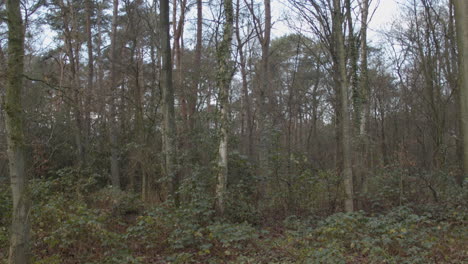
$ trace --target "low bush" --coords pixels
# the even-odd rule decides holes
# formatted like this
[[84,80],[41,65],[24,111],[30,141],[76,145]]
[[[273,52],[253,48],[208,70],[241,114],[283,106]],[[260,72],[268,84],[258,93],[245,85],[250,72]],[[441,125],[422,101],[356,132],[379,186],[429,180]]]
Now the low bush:
[[146,215],[138,217],[135,224],[127,229],[126,237],[131,245],[133,245],[133,251],[141,253],[145,255],[157,254],[169,256],[166,261],[173,261],[177,263],[213,261],[215,259],[219,259],[233,258],[243,250],[250,243],[257,237],[257,232],[254,228],[247,224],[236,224],[212,221],[205,221],[204,217],[200,217],[200,211],[187,208],[177,208],[157,207],[150,211]]
[[[225,218],[217,217],[213,209],[214,199],[209,187],[210,173],[205,171],[195,171],[192,176],[184,179],[180,192],[183,202],[180,207],[175,207],[171,202],[150,207],[143,204],[137,195],[107,187],[101,187],[101,176],[66,168],[49,178],[32,180],[30,191],[34,201],[31,213],[34,264],[57,263],[121,264],[128,263],[335,263],[463,263],[468,260],[468,244],[466,191],[458,189],[451,194],[439,190],[439,203],[413,203],[407,199],[405,205],[386,210],[395,200],[373,212],[338,213],[325,217],[320,214],[301,214],[286,216],[282,222],[261,223],[262,217],[248,201],[255,189],[241,178],[231,182],[228,195],[230,201]],[[0,262],[7,258],[10,219],[11,215],[11,196],[9,186],[5,184],[0,186]],[[318,173],[313,180],[317,182],[326,181],[330,175]],[[377,198],[388,201],[394,198],[395,192],[391,191]],[[312,182],[310,186],[323,186]]]
[[410,207],[398,207],[384,215],[374,216],[367,216],[363,212],[335,214],[321,221],[313,228],[307,225],[296,225],[296,229],[288,231],[287,247],[294,249],[294,257],[307,263],[460,263],[468,257],[466,249],[468,238],[468,233],[465,229],[467,214],[461,214],[459,209],[447,209],[443,218],[435,218],[429,214],[418,215]]

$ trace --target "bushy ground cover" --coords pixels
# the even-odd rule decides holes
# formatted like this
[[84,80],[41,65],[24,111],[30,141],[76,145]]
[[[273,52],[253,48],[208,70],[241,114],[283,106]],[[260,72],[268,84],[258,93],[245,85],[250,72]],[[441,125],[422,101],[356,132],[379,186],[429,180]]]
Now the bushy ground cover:
[[[261,220],[262,216],[256,215],[250,223],[242,211],[243,217],[235,216],[235,210],[231,210],[229,218],[218,219],[212,210],[212,201],[206,196],[198,196],[178,208],[165,204],[155,206],[143,205],[138,196],[106,187],[102,189],[100,176],[88,174],[86,177],[70,169],[64,169],[49,179],[33,180],[30,192],[34,202],[31,214],[32,226],[32,245],[35,264],[58,264],[85,263],[89,264],[126,263],[341,263],[468,263],[468,239],[466,194],[459,194],[455,202],[446,202],[399,206],[378,212],[335,213],[326,217],[310,215],[290,215],[281,220]],[[0,261],[6,262],[8,249],[9,221],[11,213],[11,198],[7,184],[2,184],[0,192]]]

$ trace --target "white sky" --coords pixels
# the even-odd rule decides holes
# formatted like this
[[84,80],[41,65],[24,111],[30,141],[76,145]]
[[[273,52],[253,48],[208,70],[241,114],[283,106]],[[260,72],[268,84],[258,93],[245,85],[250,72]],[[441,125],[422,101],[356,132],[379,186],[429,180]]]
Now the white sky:
[[[382,30],[389,28],[390,26],[396,18],[399,12],[399,5],[397,4],[407,0],[371,0],[370,13],[375,11],[368,26],[368,36],[371,41],[377,41],[380,37]],[[278,37],[292,32],[284,18],[289,12],[288,5],[286,0],[272,0],[272,14],[274,21],[272,32],[273,37]]]
[[398,3],[403,0],[372,0],[371,6],[370,10],[376,10],[370,22],[368,27],[369,33],[369,39],[374,40],[379,39],[379,32],[385,29],[388,29],[396,18],[400,10]]
[[[384,29],[388,29],[396,18],[399,12],[399,7],[398,3],[402,3],[408,0],[371,0],[370,12],[375,11],[369,24],[368,33],[369,40],[372,42],[378,42],[381,38],[381,33]],[[290,28],[285,18],[289,12],[288,7],[287,0],[272,0],[272,12],[273,20],[272,37],[275,38],[293,32],[293,29]],[[53,38],[56,34],[46,29],[39,40],[38,39],[39,45],[42,49],[47,49],[54,45]]]

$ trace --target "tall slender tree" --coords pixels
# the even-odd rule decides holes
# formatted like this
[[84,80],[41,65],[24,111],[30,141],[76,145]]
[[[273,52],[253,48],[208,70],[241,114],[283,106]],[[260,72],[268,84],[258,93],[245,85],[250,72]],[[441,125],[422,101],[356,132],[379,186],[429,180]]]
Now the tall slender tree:
[[113,0],[113,15],[112,19],[111,40],[111,82],[109,103],[110,105],[109,122],[109,126],[110,152],[111,180],[113,188],[120,188],[120,171],[118,158],[117,135],[116,103],[117,75],[117,31],[117,23],[119,0]]
[[169,0],[160,0],[160,23],[161,43],[162,65],[161,71],[160,84],[162,91],[162,97],[163,105],[162,109],[163,115],[163,131],[162,135],[163,139],[163,165],[165,176],[169,182],[171,194],[175,200],[176,206],[179,203],[177,193],[179,182],[176,170],[176,129],[174,103],[174,95],[172,75],[172,64],[169,28]]
[[368,118],[370,114],[370,103],[369,97],[370,93],[368,77],[368,66],[367,29],[369,6],[369,0],[362,0],[360,3],[361,14],[360,45],[360,72],[358,88],[358,97],[359,107],[354,111],[357,111],[356,115],[359,132],[358,140],[359,144],[358,148],[360,152],[358,159],[359,167],[360,167],[356,177],[359,183],[359,192],[363,193],[363,194],[367,192],[367,182],[366,171],[368,171],[368,154],[369,142],[367,133],[368,127]]
[[82,42],[79,36],[80,26],[78,19],[80,6],[77,2],[73,2],[60,0],[54,3],[60,8],[60,18],[62,23],[64,44],[66,54],[68,58],[70,79],[69,80],[69,84],[72,88],[72,104],[73,120],[75,128],[74,135],[77,153],[76,163],[78,167],[82,167],[86,165],[86,150],[85,141],[83,135],[84,131],[83,127],[84,123],[83,116],[83,105],[80,72],[80,53]]
[[360,100],[362,104],[359,115],[359,134],[365,137],[367,132],[368,120],[367,120],[369,113],[369,96],[368,73],[368,61],[367,36],[369,5],[369,0],[363,0],[360,4],[361,12],[361,24],[360,35],[361,37],[360,42],[361,46],[360,51],[360,69],[359,90]]
[[217,59],[219,68],[217,75],[217,85],[219,89],[219,97],[218,95],[220,110],[220,136],[218,158],[218,170],[216,190],[216,209],[219,215],[223,215],[225,210],[225,198],[227,185],[228,165],[228,147],[229,101],[229,91],[232,79],[231,58],[231,46],[233,30],[234,16],[232,0],[224,0],[224,9],[225,19],[223,29],[223,38],[217,49]]
[[242,39],[241,34],[242,27],[241,20],[241,7],[240,0],[237,0],[236,5],[236,18],[235,25],[236,29],[235,32],[237,44],[237,50],[239,57],[239,65],[242,83],[243,104],[244,108],[245,120],[246,121],[242,123],[242,127],[245,123],[245,129],[242,129],[242,131],[247,130],[247,134],[245,142],[245,149],[250,159],[253,159],[253,122],[251,104],[251,100],[249,92],[248,78],[247,59],[246,51],[244,50],[249,39],[253,31],[249,32],[245,38],[246,39]]
[[343,24],[344,22],[341,5],[341,0],[333,0],[333,5],[332,18],[334,41],[336,53],[335,74],[335,81],[339,89],[339,96],[341,109],[340,110],[340,143],[342,151],[343,169],[342,173],[343,177],[346,196],[345,201],[345,212],[351,212],[354,210],[353,191],[353,182],[351,154],[350,131],[348,101],[348,87],[346,67],[345,45],[343,33]]
[[259,35],[262,50],[261,65],[261,77],[260,84],[261,84],[259,97],[260,105],[260,138],[259,161],[259,168],[264,175],[268,175],[268,149],[270,144],[269,135],[272,129],[270,119],[267,115],[268,110],[267,109],[269,89],[270,85],[269,80],[269,57],[270,49],[271,27],[271,0],[264,0],[265,18],[265,24],[263,30],[263,35]]
[[93,89],[94,81],[94,58],[93,49],[92,26],[93,0],[86,0],[86,34],[87,42],[88,64],[87,89],[86,93],[85,104],[85,137],[86,145],[90,144],[89,143],[89,139],[91,131],[90,132],[91,126],[91,101]]
[[195,69],[194,68],[195,73],[193,85],[188,97],[189,119],[189,129],[193,129],[194,127],[196,107],[197,102],[197,98],[199,87],[201,80],[201,69],[197,66],[201,64],[201,59],[203,44],[203,34],[202,36],[203,30],[203,4],[202,0],[197,0],[197,22],[196,41],[194,61]]
[[463,158],[464,178],[466,179],[468,172],[468,3],[464,0],[455,0],[455,12],[456,24],[457,38],[459,53],[459,78],[460,100],[460,110],[461,126],[463,145]]
[[20,0],[7,0],[8,41],[8,61],[6,95],[4,103],[4,107],[6,114],[5,123],[7,135],[9,166],[13,203],[11,237],[9,255],[9,264],[26,264],[30,263],[30,223],[29,219],[30,211],[30,200],[28,192],[28,181],[27,172],[25,168],[25,147],[23,127],[23,112],[21,99],[23,86],[24,48],[24,30],[20,6]]

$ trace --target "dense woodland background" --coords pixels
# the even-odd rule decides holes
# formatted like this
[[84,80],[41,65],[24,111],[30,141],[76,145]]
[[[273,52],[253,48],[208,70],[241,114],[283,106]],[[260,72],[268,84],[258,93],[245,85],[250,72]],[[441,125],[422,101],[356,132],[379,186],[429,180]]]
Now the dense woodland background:
[[[463,63],[460,43],[464,20],[455,19],[456,11],[467,10],[463,1],[433,0],[400,0],[398,17],[387,28],[379,30],[379,39],[368,40],[368,24],[379,5],[368,0],[286,0],[273,4],[285,8],[281,17],[272,17],[270,0],[179,0],[169,1],[123,0],[56,0],[26,1],[0,1],[0,89],[4,100],[0,117],[0,263],[29,263],[227,263],[468,263],[467,202],[467,178],[464,169],[463,122]],[[10,180],[12,157],[24,157],[23,173],[24,185]],[[278,19],[289,26],[289,32],[271,32]],[[16,99],[11,102],[14,76],[21,81]],[[20,119],[18,129],[10,129],[13,107]],[[16,45],[24,37],[24,46],[13,49],[12,32],[18,32]],[[18,155],[7,154],[7,148],[18,143]],[[25,256],[12,258],[14,244]],[[20,221],[22,233],[11,219]]]

